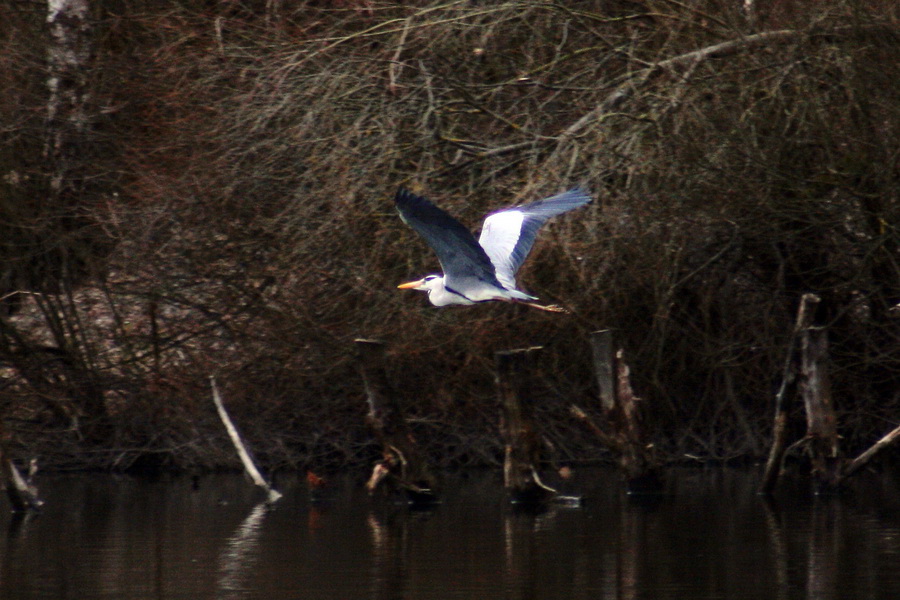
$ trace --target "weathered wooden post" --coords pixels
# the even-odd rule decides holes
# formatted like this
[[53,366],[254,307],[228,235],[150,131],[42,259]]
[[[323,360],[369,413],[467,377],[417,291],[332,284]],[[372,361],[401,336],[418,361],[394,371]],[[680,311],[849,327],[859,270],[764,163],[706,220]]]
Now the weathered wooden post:
[[587,424],[605,446],[618,455],[620,466],[626,479],[628,492],[634,494],[659,492],[663,487],[659,475],[659,466],[653,444],[648,441],[643,426],[639,407],[641,400],[633,392],[630,381],[630,370],[624,359],[624,353],[621,349],[614,353],[612,330],[601,330],[590,333],[590,337],[595,375],[598,384],[600,404],[609,432],[593,423],[584,411],[576,407],[572,407],[573,414]]
[[426,460],[408,427],[387,376],[385,366],[385,343],[379,340],[356,339],[358,361],[365,386],[369,408],[368,422],[382,446],[383,458],[376,463],[367,485],[368,492],[373,493],[380,485],[388,483],[396,490],[404,492],[411,501],[417,503],[429,503],[437,501],[436,481],[429,469]]
[[500,429],[505,448],[504,469],[505,488],[513,502],[530,503],[543,502],[556,495],[556,491],[542,483],[538,474],[542,443],[534,422],[533,407],[528,395],[528,371],[541,347],[495,352],[497,390],[501,406]]

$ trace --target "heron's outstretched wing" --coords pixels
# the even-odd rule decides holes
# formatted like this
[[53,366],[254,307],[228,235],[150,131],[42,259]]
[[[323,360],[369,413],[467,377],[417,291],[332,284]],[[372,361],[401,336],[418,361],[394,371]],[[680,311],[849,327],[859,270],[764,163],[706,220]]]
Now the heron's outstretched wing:
[[[458,287],[464,287],[467,279],[502,287],[494,274],[494,265],[469,230],[458,221],[426,199],[401,188],[395,196],[394,201],[402,219],[423,237],[436,254],[441,264],[448,285],[455,282]],[[456,290],[465,294],[465,289]]]
[[532,248],[539,229],[550,218],[587,204],[592,200],[587,191],[576,188],[554,196],[524,205],[506,209],[492,213],[485,219],[479,240],[480,244],[494,266],[497,279],[508,289],[516,288],[515,275]]

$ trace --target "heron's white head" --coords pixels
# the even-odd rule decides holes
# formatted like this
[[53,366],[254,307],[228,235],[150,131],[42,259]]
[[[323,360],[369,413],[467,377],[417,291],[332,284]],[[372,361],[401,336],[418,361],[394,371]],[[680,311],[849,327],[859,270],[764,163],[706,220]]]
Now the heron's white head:
[[456,292],[446,289],[445,277],[441,275],[428,275],[423,279],[399,285],[398,288],[403,289],[413,289],[427,292],[429,301],[435,306],[460,305],[470,305],[474,302]]
[[435,290],[442,290],[444,287],[444,280],[443,276],[436,275],[428,275],[422,279],[398,285],[398,289],[409,289],[425,291],[430,293]]

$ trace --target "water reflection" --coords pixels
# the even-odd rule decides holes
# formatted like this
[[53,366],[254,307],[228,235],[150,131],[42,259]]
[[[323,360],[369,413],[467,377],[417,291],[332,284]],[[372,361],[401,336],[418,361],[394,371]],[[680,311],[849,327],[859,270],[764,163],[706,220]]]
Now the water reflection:
[[560,511],[573,510],[556,506],[539,507],[509,506],[502,515],[503,525],[504,553],[503,576],[503,598],[523,599],[536,598],[535,594],[539,587],[537,579],[541,572],[539,561],[542,560],[540,548],[548,537],[552,537],[558,522]]
[[773,574],[776,584],[777,595],[775,600],[783,600],[788,598],[788,558],[789,554],[783,530],[783,526],[780,518],[783,513],[777,511],[769,498],[762,499],[765,517],[765,523],[771,548],[770,553],[774,562]]
[[805,490],[787,491],[772,505],[756,496],[754,475],[730,471],[683,471],[670,480],[670,494],[651,502],[637,502],[623,495],[616,473],[599,471],[580,475],[579,483],[588,498],[582,508],[554,507],[530,513],[507,504],[496,473],[470,475],[446,482],[444,503],[423,512],[369,500],[356,480],[348,477],[327,503],[310,503],[303,481],[281,481],[286,497],[270,511],[240,477],[204,477],[197,489],[182,479],[145,480],[95,476],[46,478],[40,483],[48,505],[38,518],[16,525],[10,519],[0,545],[0,598],[156,598],[453,599],[715,599],[781,599],[900,598],[900,496],[895,481],[873,478],[845,498],[810,498]]
[[894,592],[885,595],[886,590],[896,590],[898,577],[891,564],[900,565],[900,545],[896,515],[897,506],[888,507],[893,518],[882,519],[854,504],[853,500],[830,497],[814,498],[798,520],[796,510],[765,503],[767,525],[772,549],[773,570],[777,582],[778,598],[799,597],[827,600],[847,597],[851,589],[854,596],[867,598],[892,597]]
[[240,598],[243,592],[247,591],[246,583],[250,572],[258,560],[258,554],[257,549],[263,521],[270,505],[265,502],[261,502],[255,506],[230,538],[226,541],[219,560],[219,598]]
[[404,590],[407,574],[405,568],[409,561],[407,550],[407,541],[409,529],[410,512],[393,513],[385,522],[385,516],[373,513],[369,514],[366,521],[371,534],[373,557],[370,592],[369,597],[380,600],[393,600],[405,598]]

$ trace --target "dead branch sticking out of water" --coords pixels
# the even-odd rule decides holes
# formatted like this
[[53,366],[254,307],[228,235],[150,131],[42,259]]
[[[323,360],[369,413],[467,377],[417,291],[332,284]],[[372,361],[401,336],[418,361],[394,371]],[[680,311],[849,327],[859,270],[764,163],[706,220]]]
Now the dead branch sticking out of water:
[[32,478],[36,470],[36,463],[32,460],[28,475],[24,477],[9,457],[5,448],[0,448],[0,474],[2,474],[2,482],[14,512],[38,511],[44,503],[39,497],[37,489],[32,482]]
[[365,386],[369,408],[368,422],[382,447],[382,459],[376,463],[366,487],[371,495],[384,484],[388,484],[396,491],[403,492],[412,503],[432,503],[437,500],[436,481],[429,469],[425,457],[407,425],[393,389],[387,377],[385,366],[385,343],[378,340],[356,339],[357,359]]
[[856,458],[849,462],[843,469],[841,474],[842,478],[847,478],[855,473],[870,462],[878,453],[900,440],[900,426],[899,426],[884,436]]
[[812,326],[815,309],[820,300],[815,294],[807,293],[802,296],[794,330],[788,345],[788,351],[782,383],[776,397],[776,406],[772,446],[760,489],[760,493],[769,494],[774,490],[781,472],[786,448],[786,428],[790,397],[798,390],[802,397],[806,414],[807,432],[795,445],[805,446],[810,458],[814,489],[818,493],[827,493],[837,490],[842,480],[836,418],[833,404],[828,367],[828,353],[827,332],[826,328]]
[[282,497],[281,493],[274,489],[262,475],[252,458],[238,431],[227,412],[222,401],[214,376],[210,376],[210,383],[212,391],[212,396],[219,415],[242,462],[246,472],[255,485],[266,491],[268,503],[274,503]]
[[32,481],[33,477],[37,470],[36,460],[32,459],[27,476],[23,477],[11,459],[5,430],[1,421],[0,423],[0,481],[5,489],[14,512],[19,513],[35,511],[39,510],[43,503],[39,496],[38,491]]

